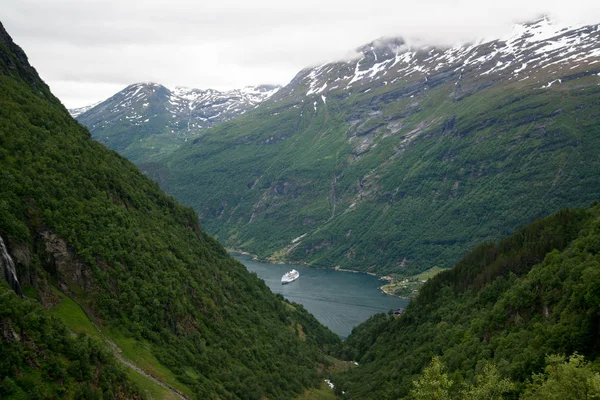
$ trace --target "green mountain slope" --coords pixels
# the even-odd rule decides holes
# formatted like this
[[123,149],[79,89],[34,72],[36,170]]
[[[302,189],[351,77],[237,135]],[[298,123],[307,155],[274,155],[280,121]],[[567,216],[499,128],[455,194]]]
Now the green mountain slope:
[[465,255],[452,270],[440,273],[425,284],[417,298],[400,317],[377,315],[355,329],[344,345],[343,356],[359,361],[360,366],[335,377],[336,390],[346,392],[345,398],[368,399],[397,399],[407,395],[415,378],[434,356],[439,356],[447,368],[447,374],[455,382],[454,391],[473,383],[476,372],[481,370],[485,362],[493,362],[500,377],[508,378],[517,383],[516,392],[522,392],[532,373],[541,373],[547,355],[580,353],[597,366],[600,355],[600,300],[600,205],[596,205],[588,210],[563,210],[552,216],[539,220],[496,243],[481,244]]
[[32,300],[21,300],[4,284],[0,284],[0,337],[2,357],[0,363],[0,397],[18,399],[67,398],[98,399],[103,395],[107,398],[141,398],[141,394],[127,379],[125,374],[111,354],[100,342],[85,335],[75,336],[71,334],[60,320],[50,317],[41,306]]
[[[157,362],[156,368],[167,372],[197,398],[288,398],[318,383],[317,365],[323,362],[322,352],[339,341],[336,335],[321,325],[301,307],[293,307],[280,296],[273,295],[263,281],[232,259],[217,242],[200,229],[196,214],[163,193],[128,161],[91,139],[88,130],[73,120],[28,63],[25,54],[0,27],[0,211],[0,233],[15,264],[23,292],[49,309],[61,301],[58,290],[75,300],[103,333],[131,348],[133,353]],[[38,363],[34,353],[29,362]]]
[[515,36],[478,45],[449,48],[411,48],[399,40],[379,41],[360,49],[360,59],[308,68],[253,112],[222,124],[179,149],[162,163],[140,166],[180,201],[197,209],[205,228],[227,246],[251,252],[265,259],[295,261],[328,268],[337,266],[380,274],[409,274],[435,266],[451,267],[466,250],[482,241],[496,239],[522,225],[565,206],[585,206],[600,196],[599,164],[600,132],[597,122],[600,97],[598,31],[595,26],[556,30],[544,20],[518,28]]

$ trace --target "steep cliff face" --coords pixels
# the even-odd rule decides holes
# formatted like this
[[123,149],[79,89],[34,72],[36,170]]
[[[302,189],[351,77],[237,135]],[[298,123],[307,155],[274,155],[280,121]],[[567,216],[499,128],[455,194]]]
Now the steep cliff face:
[[[322,352],[340,339],[301,308],[295,308],[270,292],[266,285],[229,256],[217,242],[201,230],[195,213],[166,195],[127,160],[92,140],[88,130],[72,119],[65,108],[54,98],[0,26],[0,103],[0,236],[6,245],[1,254],[15,262],[8,268],[27,298],[21,300],[1,283],[0,329],[7,338],[19,323],[29,336],[2,350],[9,352],[0,365],[0,376],[11,379],[11,390],[23,397],[115,397],[123,391],[123,397],[136,397],[123,372],[114,372],[115,362],[102,345],[84,335],[75,340],[62,323],[49,316],[37,300],[77,330],[87,326],[89,334],[124,343],[131,357],[140,357],[149,374],[159,374],[188,397],[211,398],[290,398],[310,385],[319,384],[317,364],[324,362]],[[31,375],[21,375],[26,363]],[[302,324],[303,338],[294,328]],[[61,380],[68,383],[61,393]],[[69,373],[53,375],[67,368]]]
[[531,23],[516,25],[511,33],[501,39],[452,47],[413,47],[401,39],[383,39],[359,48],[354,60],[328,63],[301,71],[291,82],[255,111],[219,125],[164,159],[162,165],[147,169],[167,191],[199,212],[203,225],[225,244],[269,259],[303,262],[330,268],[337,266],[382,274],[415,272],[434,266],[450,267],[462,253],[479,242],[494,239],[560,207],[588,205],[600,195],[597,177],[598,127],[596,123],[600,73],[599,25],[563,28],[543,19]]
[[19,46],[15,44],[10,36],[2,26],[0,26],[0,45],[3,49],[0,53],[0,67],[3,74],[18,77],[22,79],[29,84],[36,90],[46,93],[49,92],[47,85],[40,79],[35,70],[29,63],[27,56]]

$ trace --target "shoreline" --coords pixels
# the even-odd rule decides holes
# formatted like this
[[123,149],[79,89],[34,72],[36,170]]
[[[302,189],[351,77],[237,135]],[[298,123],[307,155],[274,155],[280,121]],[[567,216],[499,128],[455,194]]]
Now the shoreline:
[[384,285],[379,288],[380,291],[389,296],[405,300],[412,300],[412,298],[408,297],[401,296],[388,292],[385,287],[387,285]]
[[[302,262],[295,262],[288,265],[297,265],[309,268],[324,270],[331,270],[343,272],[357,273],[366,274],[377,278],[381,281],[386,281],[387,283],[379,287],[378,290],[386,295],[405,300],[411,300],[410,298],[404,297],[388,292],[385,288],[386,285],[393,282],[394,278],[387,276],[379,276],[373,272],[351,270],[338,267],[328,268],[318,267]],[[281,261],[264,260],[254,254],[242,250],[226,248],[227,253],[231,255],[232,254],[240,255],[250,257],[254,261],[260,262],[265,264],[280,265],[289,264]]]

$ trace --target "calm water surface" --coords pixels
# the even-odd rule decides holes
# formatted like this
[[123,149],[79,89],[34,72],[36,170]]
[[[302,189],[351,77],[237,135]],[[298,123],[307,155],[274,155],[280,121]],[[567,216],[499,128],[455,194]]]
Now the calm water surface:
[[[374,314],[406,306],[408,301],[383,294],[378,288],[384,283],[375,277],[365,274],[328,270],[323,270],[294,265],[276,264],[268,264],[255,261],[247,256],[233,254],[232,256],[245,265],[248,270],[255,273],[262,278],[274,293],[279,293],[291,301],[301,304],[321,322],[342,337],[348,337],[353,327],[364,321]],[[293,268],[300,272],[300,278],[290,284],[282,285],[281,280],[282,275]]]

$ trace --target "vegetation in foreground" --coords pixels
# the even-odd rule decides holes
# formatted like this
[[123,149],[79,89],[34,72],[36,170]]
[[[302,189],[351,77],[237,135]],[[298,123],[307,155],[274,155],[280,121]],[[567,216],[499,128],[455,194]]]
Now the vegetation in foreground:
[[[600,399],[600,375],[581,355],[575,354],[567,358],[561,355],[551,355],[546,358],[546,366],[542,373],[534,373],[527,383],[524,391],[519,398],[526,400],[568,399],[579,400]],[[464,385],[459,392],[454,388],[455,383],[448,375],[443,364],[438,356],[434,356],[431,362],[413,382],[408,398],[412,400],[429,400],[433,399],[446,400],[456,399],[467,400],[500,400],[506,397],[513,397],[517,386],[507,378],[502,378],[494,364],[485,363],[475,376],[473,384]]]
[[[356,328],[344,343],[341,358],[359,361],[360,366],[334,375],[337,393],[345,392],[345,398],[364,399],[393,399],[416,395],[414,381],[443,368],[447,377],[440,384],[452,399],[465,397],[465,390],[477,387],[480,373],[494,374],[496,382],[510,381],[510,390],[495,398],[542,398],[554,385],[551,371],[558,371],[562,362],[548,355],[571,355],[565,367],[585,370],[593,387],[600,357],[600,203],[587,210],[563,210],[552,216],[541,219],[498,242],[481,244],[465,255],[454,268],[440,273],[425,283],[416,299],[411,302],[401,318],[378,314]],[[435,355],[434,365],[425,369]]]
[[124,398],[139,399],[143,397],[137,385],[131,383],[125,372],[102,342],[88,335],[71,333],[60,319],[48,315],[36,300],[20,299],[3,281],[0,285],[0,361],[0,398],[13,399],[58,399],[62,398],[85,399],[103,399]]

